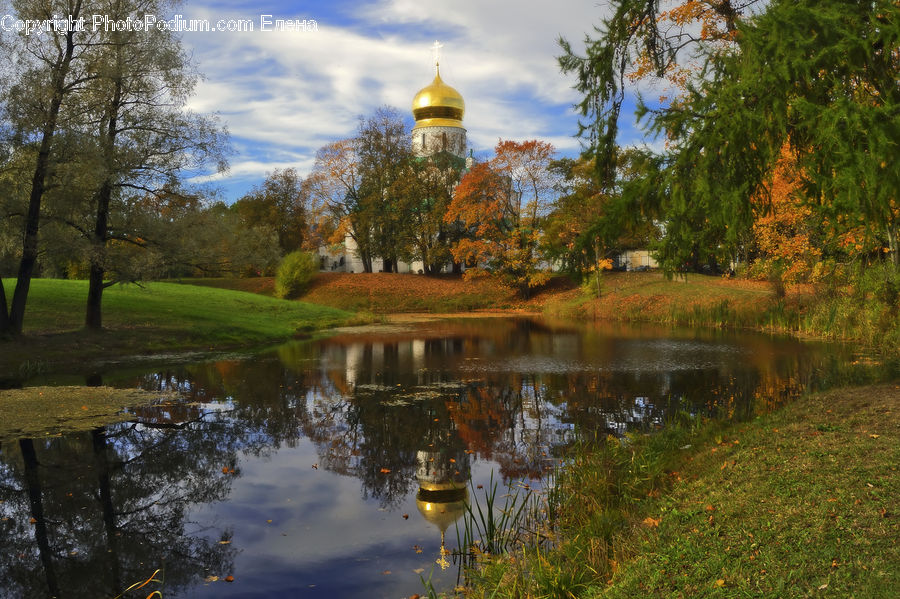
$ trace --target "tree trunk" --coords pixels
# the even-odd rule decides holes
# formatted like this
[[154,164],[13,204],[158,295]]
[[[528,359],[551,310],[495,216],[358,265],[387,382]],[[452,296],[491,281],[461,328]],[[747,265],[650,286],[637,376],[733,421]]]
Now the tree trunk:
[[90,330],[97,331],[102,330],[102,295],[104,287],[103,282],[105,271],[102,265],[94,263],[94,258],[92,258],[89,279],[89,287],[86,308],[85,327]]
[[26,214],[23,235],[23,251],[20,261],[16,284],[7,321],[8,331],[17,336],[22,334],[27,298],[38,255],[38,239],[40,220],[40,211],[50,159],[50,152],[59,109],[62,97],[61,93],[54,95],[51,113],[45,126],[33,176],[28,209]]
[[2,304],[2,309],[0,309],[0,333],[7,332],[10,330],[10,325],[9,314],[5,289],[3,285],[2,278],[0,278],[0,304]]
[[106,244],[108,237],[109,210],[113,191],[114,179],[116,172],[116,141],[118,121],[118,115],[122,101],[123,85],[122,73],[124,68],[120,47],[116,59],[117,72],[114,82],[114,90],[108,109],[108,120],[105,127],[101,127],[100,136],[104,143],[105,178],[97,192],[97,210],[92,243],[91,264],[85,322],[86,329],[97,331],[102,330],[102,297],[104,286]]
[[898,238],[898,231],[889,225],[886,229],[888,240],[888,248],[891,262],[895,267],[900,266],[900,241]]
[[[17,336],[22,333],[27,298],[38,255],[38,239],[41,204],[49,168],[52,143],[65,93],[66,81],[74,51],[74,31],[68,31],[65,38],[65,49],[53,68],[52,94],[41,134],[41,139],[32,180],[28,209],[26,213],[23,235],[23,250],[8,318],[0,318],[0,332],[10,333]],[[80,12],[80,1],[74,9],[72,17],[77,19]]]
[[85,325],[87,329],[97,331],[102,330],[102,296],[104,288],[104,278],[105,272],[104,259],[108,228],[109,208],[112,190],[111,181],[105,181],[98,192],[97,197],[97,212],[92,242],[93,248],[90,261],[89,289],[86,307]]

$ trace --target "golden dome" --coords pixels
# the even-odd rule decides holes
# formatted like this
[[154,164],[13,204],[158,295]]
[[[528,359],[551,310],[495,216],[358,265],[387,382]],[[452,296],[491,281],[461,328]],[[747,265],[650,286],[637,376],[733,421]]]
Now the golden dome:
[[440,76],[438,68],[435,78],[431,84],[423,88],[415,95],[412,105],[413,114],[416,121],[416,128],[427,126],[442,126],[461,127],[461,122],[464,116],[465,106],[462,96],[452,87],[444,83]]

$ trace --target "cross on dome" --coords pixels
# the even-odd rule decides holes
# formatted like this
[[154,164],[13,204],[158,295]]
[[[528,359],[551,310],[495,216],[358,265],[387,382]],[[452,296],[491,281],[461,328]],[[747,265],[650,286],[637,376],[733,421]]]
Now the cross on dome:
[[432,46],[432,53],[434,62],[436,69],[439,67],[439,63],[441,55],[441,49],[443,48],[443,44],[436,40]]

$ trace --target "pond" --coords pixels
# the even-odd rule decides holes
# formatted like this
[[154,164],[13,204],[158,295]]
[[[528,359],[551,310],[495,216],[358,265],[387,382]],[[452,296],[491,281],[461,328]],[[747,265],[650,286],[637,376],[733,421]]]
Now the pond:
[[[49,376],[28,384],[97,384],[160,392],[160,404],[133,410],[127,422],[57,436],[3,440],[0,451],[0,597],[115,597],[160,569],[163,597],[406,597],[423,592],[422,578],[445,590],[455,587],[458,571],[441,551],[456,549],[456,524],[472,494],[492,478],[535,487],[578,435],[617,435],[662,427],[674,413],[745,419],[796,396],[813,381],[827,378],[850,359],[838,348],[758,335],[562,323],[533,318],[450,319],[341,332],[325,340],[294,343],[263,353],[158,365],[95,365],[79,380]],[[146,597],[153,584],[125,596]]]

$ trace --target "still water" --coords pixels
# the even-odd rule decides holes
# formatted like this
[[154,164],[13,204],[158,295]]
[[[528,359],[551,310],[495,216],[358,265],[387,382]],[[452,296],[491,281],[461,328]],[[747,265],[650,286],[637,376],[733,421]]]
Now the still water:
[[[838,349],[757,335],[578,325],[531,319],[453,319],[343,333],[322,341],[294,343],[266,353],[154,366],[96,366],[79,382],[160,391],[161,405],[135,410],[130,422],[51,438],[7,440],[0,444],[0,597],[114,597],[160,568],[163,597],[404,597],[423,592],[422,577],[440,589],[453,589],[459,573],[440,550],[456,548],[456,526],[470,494],[492,477],[535,486],[578,435],[616,435],[661,427],[674,412],[744,419],[790,399],[846,362]],[[125,596],[146,597],[156,583]]]

